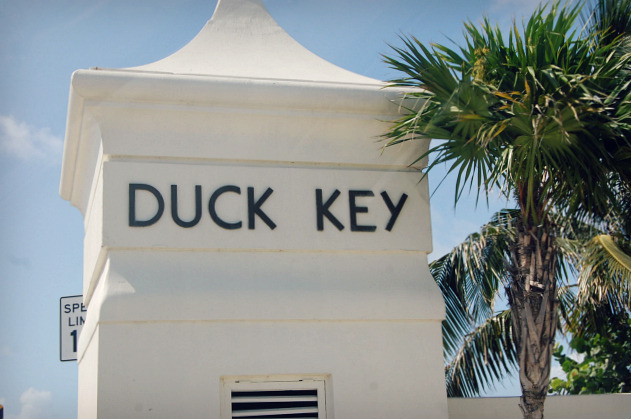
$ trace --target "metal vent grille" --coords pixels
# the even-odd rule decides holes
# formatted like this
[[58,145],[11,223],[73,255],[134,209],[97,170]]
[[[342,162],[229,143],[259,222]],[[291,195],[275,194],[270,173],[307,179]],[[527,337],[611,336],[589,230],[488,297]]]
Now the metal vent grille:
[[265,391],[232,391],[231,403],[232,407],[232,418],[251,418],[272,419],[281,418],[285,419],[294,418],[318,418],[318,404],[317,389],[310,390],[287,390]]
[[222,399],[222,419],[305,419],[309,418],[326,419],[327,413],[325,386],[326,376],[322,375],[322,379],[302,376],[258,376],[238,377],[222,377],[223,392]]

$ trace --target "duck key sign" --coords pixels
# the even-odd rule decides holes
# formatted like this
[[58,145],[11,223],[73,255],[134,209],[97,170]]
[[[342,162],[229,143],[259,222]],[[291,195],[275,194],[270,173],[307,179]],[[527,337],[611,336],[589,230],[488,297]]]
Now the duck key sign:
[[[146,227],[154,224],[159,221],[164,213],[165,203],[162,193],[156,188],[148,184],[129,183],[129,227]],[[255,198],[255,192],[253,187],[247,187],[247,212],[248,216],[247,229],[255,230],[257,217],[273,231],[276,227],[276,223],[270,219],[261,207],[274,191],[269,186],[259,198]],[[202,216],[202,185],[195,185],[194,200],[195,213],[193,219],[186,221],[182,220],[178,213],[178,185],[170,185],[170,209],[172,220],[179,226],[183,228],[191,228],[198,224]],[[330,208],[340,195],[340,191],[337,188],[325,202],[322,189],[316,188],[315,193],[316,224],[319,231],[323,231],[325,218],[340,231],[346,228],[330,210]],[[375,197],[372,190],[348,190],[348,199],[350,230],[356,232],[374,232],[378,228],[374,225],[359,225],[357,219],[358,213],[368,213],[368,207],[358,205],[357,200],[361,197]],[[225,193],[235,193],[241,196],[241,187],[233,185],[226,185],[220,187],[213,192],[208,203],[208,212],[211,218],[219,227],[229,230],[239,229],[243,227],[243,221],[228,222],[217,214],[217,199]],[[136,214],[136,197],[139,190],[147,191],[156,199],[157,207],[156,213],[149,220],[138,220]],[[390,217],[385,228],[388,232],[392,230],[408,197],[406,193],[402,194],[396,206],[392,201],[387,191],[382,191],[381,196],[390,213]]]
[[239,248],[293,250],[321,249],[344,250],[414,250],[429,251],[429,208],[426,183],[420,181],[419,172],[309,168],[284,168],[265,166],[233,166],[106,162],[104,166],[104,222],[117,233],[103,237],[112,241],[111,246],[235,249]]

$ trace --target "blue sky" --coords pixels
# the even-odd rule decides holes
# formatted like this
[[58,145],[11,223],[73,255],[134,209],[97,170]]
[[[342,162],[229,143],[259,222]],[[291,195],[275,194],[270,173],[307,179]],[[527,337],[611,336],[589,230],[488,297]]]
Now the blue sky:
[[[125,0],[30,0],[0,2],[0,214],[0,404],[5,405],[5,417],[11,419],[76,418],[77,394],[77,363],[59,361],[59,297],[82,294],[82,263],[83,221],[80,212],[59,197],[58,191],[70,78],[73,70],[97,66],[116,68],[142,65],[168,56],[191,40],[211,16],[216,4],[214,0],[145,1]],[[461,40],[462,20],[479,21],[484,13],[506,29],[512,18],[530,14],[539,2],[528,0],[263,0],[270,13],[287,32],[311,51],[337,65],[363,75],[384,80],[397,76],[381,62],[380,54],[389,52],[388,44],[401,45],[398,34],[412,34],[422,41],[447,43]],[[487,220],[491,211],[501,207],[502,203],[493,202],[489,210],[484,204],[477,208],[473,197],[453,208],[453,184],[448,181],[432,197],[432,210],[435,256],[444,253]],[[488,394],[517,395],[518,391],[514,381]],[[429,182],[435,185],[440,176],[436,174]]]

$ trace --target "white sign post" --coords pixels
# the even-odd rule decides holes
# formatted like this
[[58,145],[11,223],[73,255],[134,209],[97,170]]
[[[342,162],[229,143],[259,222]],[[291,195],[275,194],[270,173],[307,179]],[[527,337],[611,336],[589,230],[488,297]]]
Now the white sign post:
[[192,41],[170,57],[138,68],[113,70],[98,68],[76,71],[72,76],[60,194],[82,212],[85,222],[83,295],[90,317],[83,342],[76,346],[83,313],[80,303],[62,306],[62,359],[78,359],[78,417],[82,419],[141,418],[232,418],[232,394],[271,389],[282,397],[302,382],[317,400],[319,417],[376,419],[391,418],[448,419],[440,323],[445,317],[444,300],[428,269],[427,256],[432,250],[428,180],[420,182],[422,165],[410,168],[410,159],[426,152],[430,141],[408,141],[383,152],[375,140],[400,114],[392,99],[404,93],[385,88],[383,82],[348,72],[312,54],[290,37],[267,12],[262,0],[220,0],[212,19]]
[[85,322],[87,310],[83,303],[83,295],[60,297],[60,361],[70,361],[77,360],[77,350],[78,340]]

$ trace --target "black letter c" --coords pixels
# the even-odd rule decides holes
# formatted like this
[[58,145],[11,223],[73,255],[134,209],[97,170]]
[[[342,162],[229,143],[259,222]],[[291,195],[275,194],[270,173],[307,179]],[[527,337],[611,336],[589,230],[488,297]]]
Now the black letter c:
[[219,226],[225,229],[231,230],[238,229],[242,227],[242,222],[240,221],[233,223],[228,223],[223,220],[217,215],[215,207],[216,201],[219,197],[221,195],[226,192],[232,192],[236,193],[240,195],[241,191],[239,187],[232,185],[229,185],[218,188],[212,195],[209,201],[208,208],[211,217],[214,222]]

